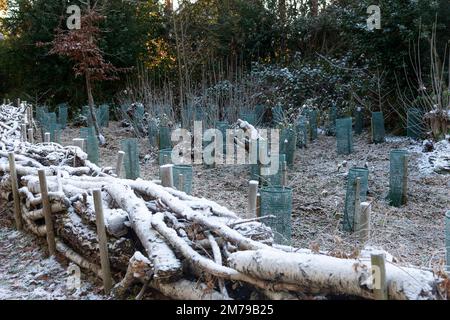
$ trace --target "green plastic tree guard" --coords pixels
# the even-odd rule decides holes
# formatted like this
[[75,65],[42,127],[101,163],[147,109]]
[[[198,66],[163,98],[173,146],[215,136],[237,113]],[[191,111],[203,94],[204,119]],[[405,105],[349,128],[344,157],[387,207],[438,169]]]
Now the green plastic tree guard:
[[159,164],[160,166],[168,164],[172,164],[172,149],[164,149],[159,151]]
[[[51,141],[53,141],[52,138],[52,130],[55,130],[55,125],[57,122],[57,118],[56,113],[50,112],[52,113],[45,113],[42,115],[41,130],[42,138],[46,132],[49,132],[51,135]],[[55,137],[53,134],[53,138]]]
[[195,109],[195,121],[205,121],[205,120],[207,116],[204,110],[201,106],[196,106]]
[[185,129],[190,129],[194,120],[194,109],[191,103],[183,107],[181,112],[182,122],[182,127]]
[[256,125],[258,126],[263,124],[265,115],[266,109],[264,105],[259,104],[255,106],[256,121]]
[[255,126],[256,124],[257,118],[255,113],[250,111],[246,111],[244,112],[240,112],[240,119],[247,122],[252,125]]
[[68,105],[65,103],[58,105],[58,122],[60,125],[62,129],[65,129],[67,127],[68,113]]
[[61,138],[61,125],[58,123],[57,123],[51,122],[48,127],[48,131],[46,131],[50,133],[50,141],[56,143],[61,143],[60,136]]
[[160,150],[165,149],[170,149],[172,148],[171,137],[171,131],[170,127],[164,126],[159,128],[159,148]]
[[308,114],[310,133],[310,139],[311,141],[315,141],[317,139],[318,135],[318,110],[314,109],[312,109],[308,111],[307,116]]
[[445,216],[445,220],[446,236],[445,234],[446,240],[446,258],[447,272],[450,272],[450,209],[449,211],[447,211]]
[[280,136],[280,153],[285,154],[286,156],[286,161],[289,166],[292,166],[294,162],[295,158],[295,154],[297,142],[297,136],[295,130],[288,128],[284,128],[286,129],[282,129]]
[[360,134],[363,132],[364,122],[364,113],[362,108],[360,107],[359,107],[355,109],[355,134],[359,135]]
[[179,175],[182,174],[183,176],[183,183],[181,191],[185,192],[186,194],[191,195],[192,193],[193,170],[193,167],[189,165],[175,165],[173,168],[173,176],[174,184],[175,188],[179,189],[180,188],[180,184]]
[[41,126],[44,122],[44,117],[47,112],[48,114],[48,107],[46,106],[40,106],[36,108],[36,119],[37,121]]
[[223,136],[223,155],[227,154],[226,153],[226,135],[228,128],[229,130],[229,126],[228,122],[224,121],[216,121],[215,126],[215,128],[221,132]]
[[83,106],[82,109],[82,115],[85,117],[86,121],[86,125],[89,127],[93,126],[93,120],[91,115],[90,108],[89,106]]
[[328,121],[327,132],[326,132],[328,136],[334,136],[336,133],[336,121],[338,117],[338,111],[336,106],[331,106],[329,110],[329,117]]
[[260,190],[261,200],[261,216],[275,215],[275,218],[266,220],[265,224],[272,228],[274,235],[274,241],[276,244],[287,245],[291,244],[292,229],[291,225],[292,207],[292,189],[290,188],[277,186],[279,187],[264,187]]
[[423,111],[417,108],[412,108],[407,111],[407,136],[413,139],[420,140],[423,136],[423,134],[425,130],[425,126],[423,120]]
[[156,122],[151,120],[149,123],[148,128],[148,133],[149,143],[151,147],[158,147],[158,142],[157,144],[159,132],[158,126]]
[[407,177],[407,172],[405,172],[405,166],[407,165],[408,157],[408,152],[405,150],[392,150],[390,154],[390,182],[389,201],[392,206],[399,207],[406,204],[406,198],[407,190],[405,190],[405,186],[404,182]]
[[135,120],[140,121],[142,121],[145,115],[145,109],[143,105],[141,104],[137,104],[135,107],[134,114]]
[[275,125],[282,124],[284,121],[284,112],[281,106],[277,106],[273,108],[272,109],[272,114],[273,124]]
[[130,138],[132,139],[127,139],[121,142],[122,151],[126,152],[125,153],[124,160],[124,164],[126,176],[126,179],[136,180],[140,175],[139,151],[137,138]]
[[86,151],[88,155],[88,160],[98,165],[99,163],[99,143],[95,133],[95,129],[93,127],[89,127],[87,128],[81,128],[80,131],[80,137],[85,140],[85,145]]
[[300,148],[306,148],[308,143],[309,130],[307,118],[304,116],[300,116],[298,120],[297,127],[297,146]]
[[52,112],[48,113],[45,113],[44,115],[44,119],[43,117],[45,124],[56,123],[57,123],[57,117],[56,113]]
[[375,143],[381,143],[385,142],[385,132],[384,117],[383,112],[373,112],[372,115],[372,141]]
[[355,205],[356,195],[356,178],[360,177],[360,198],[361,202],[367,201],[366,200],[368,188],[368,177],[369,173],[368,169],[364,168],[351,168],[348,175],[347,182],[347,190],[346,195],[344,216],[343,227],[344,231],[353,232],[354,230]]
[[336,131],[337,149],[337,153],[347,155],[353,153],[353,143],[352,122],[352,118],[344,118],[342,119],[337,119],[336,124]]
[[250,170],[250,180],[254,180],[259,181],[260,177],[260,172],[261,168],[259,152],[259,144],[257,141],[257,149],[256,147],[257,152],[256,161],[258,163],[251,163],[249,164]]
[[[282,165],[286,160],[286,155],[284,154],[279,154],[279,164],[277,172],[273,174],[269,175],[261,175],[260,180],[262,180],[262,184],[270,187],[277,186],[282,186]],[[269,165],[265,167],[270,167],[270,165]],[[262,167],[263,166],[259,167],[262,168]]]
[[108,127],[110,118],[109,115],[110,109],[109,105],[103,104],[97,110],[97,119],[100,127]]

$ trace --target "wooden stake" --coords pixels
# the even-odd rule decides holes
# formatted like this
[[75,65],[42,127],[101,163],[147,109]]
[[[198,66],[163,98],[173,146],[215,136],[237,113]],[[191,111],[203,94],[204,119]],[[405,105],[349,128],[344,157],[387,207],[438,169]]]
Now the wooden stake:
[[285,161],[283,161],[282,166],[282,186],[285,187],[287,186],[288,182],[288,177],[287,172],[288,174],[287,167],[287,162]]
[[44,143],[50,143],[51,141],[51,136],[49,132],[45,132],[47,133],[44,133]]
[[20,98],[19,97],[17,100],[17,106],[19,109],[21,102]]
[[360,195],[361,191],[361,179],[362,178],[358,177],[355,180],[355,198],[354,211],[353,230],[354,232],[356,229],[356,225],[361,213],[361,199]]
[[51,207],[48,194],[48,190],[46,177],[44,168],[37,171],[38,172],[42,202],[42,205],[44,213],[45,222],[46,230],[46,234],[49,252],[50,256],[55,255],[56,249],[55,237],[51,212]]
[[12,189],[14,204],[14,215],[16,227],[18,230],[22,230],[22,221],[21,212],[20,197],[18,189],[18,184],[16,166],[14,152],[9,152],[8,155],[11,181]]
[[174,187],[173,176],[173,166],[172,164],[168,164],[160,167],[160,174],[163,188],[164,187],[168,187],[172,188]]
[[26,108],[25,119],[25,123],[30,125],[31,126],[30,108],[28,107]]
[[402,204],[404,205],[407,203],[408,199],[408,157],[406,154],[403,158],[403,167],[404,171],[402,189],[403,190],[402,195]]
[[80,148],[80,149],[84,151],[84,139],[78,138],[72,140],[73,145]]
[[261,196],[259,192],[257,195],[257,206],[256,215],[259,219],[261,216]]
[[93,191],[94,203],[96,215],[97,235],[98,235],[99,247],[101,262],[102,275],[104,290],[106,294],[109,294],[112,287],[112,279],[110,265],[108,250],[107,239],[105,227],[102,199],[101,190],[97,189]]
[[368,241],[370,237],[370,231],[371,209],[371,203],[367,202],[362,202],[360,205],[359,215],[355,216],[355,231],[361,243],[364,243]]
[[184,176],[183,174],[179,174],[178,179],[178,185],[177,187],[179,191],[184,191]]
[[27,126],[24,122],[24,124],[21,124],[21,130],[22,140],[23,142],[27,142],[28,138],[27,140]]
[[380,254],[371,254],[372,273],[373,281],[374,289],[373,287],[374,295],[376,300],[388,300],[387,283],[386,274],[385,257],[384,253]]
[[28,141],[32,144],[34,144],[34,132],[32,128],[31,128],[29,129],[28,130]]
[[249,191],[248,206],[249,212],[251,217],[257,217],[257,202],[258,190],[259,182],[253,180],[249,182]]
[[124,155],[125,157],[125,152],[121,151],[118,152],[118,157],[116,165],[116,173],[117,177],[120,177],[123,163]]
[[31,106],[28,107],[29,112],[29,116],[28,119],[31,127],[33,127],[33,121],[34,123],[33,114],[33,107]]

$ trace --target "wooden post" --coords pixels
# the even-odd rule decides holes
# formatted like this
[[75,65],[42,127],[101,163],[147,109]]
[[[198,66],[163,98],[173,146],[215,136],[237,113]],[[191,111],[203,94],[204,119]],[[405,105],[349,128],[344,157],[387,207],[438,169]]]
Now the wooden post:
[[29,129],[28,130],[28,141],[32,144],[34,144],[34,132],[32,128],[31,128]]
[[16,168],[15,157],[13,152],[9,152],[8,155],[10,171],[11,182],[12,188],[13,197],[14,205],[14,215],[16,227],[18,230],[22,230],[22,219],[21,212],[20,197],[18,187],[17,173]]
[[361,205],[361,199],[360,195],[361,191],[361,178],[357,177],[355,180],[355,195],[354,212],[353,231],[357,230],[356,229],[356,225],[358,224],[358,220],[360,216],[361,212],[360,203]]
[[104,218],[101,190],[97,189],[93,191],[94,203],[96,215],[97,234],[98,236],[100,256],[101,261],[102,277],[105,294],[109,294],[112,287],[112,279],[110,265],[108,250],[107,239]]
[[72,140],[73,145],[80,148],[80,149],[84,151],[84,139],[77,138]]
[[287,167],[287,162],[285,161],[283,161],[282,166],[282,186],[285,187],[287,186],[288,182],[288,177],[287,172],[288,174]]
[[123,163],[124,155],[125,157],[125,152],[121,151],[118,152],[118,157],[116,165],[116,173],[117,177],[120,177]]
[[362,202],[360,205],[359,215],[355,216],[355,231],[358,238],[361,243],[364,243],[368,241],[370,237],[371,203],[367,202]]
[[261,216],[261,196],[259,192],[257,195],[257,206],[256,215],[259,219]]
[[20,98],[19,97],[17,100],[17,106],[19,109],[21,102]]
[[29,107],[26,108],[25,117],[25,122],[28,126],[29,123],[31,127],[30,109]]
[[29,114],[28,119],[30,126],[33,127],[33,121],[34,123],[33,119],[34,121],[33,116],[33,107],[31,106],[29,106],[28,109]]
[[168,187],[172,188],[174,187],[173,176],[173,165],[171,164],[167,164],[169,165],[164,165],[160,167],[160,174],[163,188],[164,187]]
[[[84,150],[84,139],[76,138],[72,140],[73,145],[80,148],[83,152]],[[77,158],[78,157],[74,156],[74,161],[73,165],[75,168],[77,164],[76,163]]]
[[387,281],[386,276],[385,257],[384,252],[380,254],[372,254],[371,257],[372,272],[373,282],[373,289],[374,295],[376,300],[388,300]]
[[408,199],[408,158],[409,158],[406,154],[403,158],[403,168],[404,170],[402,190],[403,190],[402,195],[402,204],[404,205],[407,203]]
[[44,143],[50,143],[51,141],[51,136],[49,132],[45,132],[47,133],[44,133]]
[[250,217],[257,217],[257,199],[259,182],[257,181],[252,180],[250,181],[249,182],[249,189],[248,204],[248,208],[250,215]]
[[56,247],[54,231],[52,218],[51,213],[51,207],[48,194],[48,190],[45,171],[44,169],[39,169],[38,173],[40,184],[40,188],[45,221],[46,230],[46,234],[49,252],[50,256],[55,255],[56,251]]
[[184,176],[183,174],[179,174],[178,179],[178,184],[177,189],[180,191],[184,191],[184,185],[185,181],[184,180]]
[[22,140],[23,142],[27,142],[28,141],[27,136],[27,126],[24,122],[24,124],[21,124],[21,132]]

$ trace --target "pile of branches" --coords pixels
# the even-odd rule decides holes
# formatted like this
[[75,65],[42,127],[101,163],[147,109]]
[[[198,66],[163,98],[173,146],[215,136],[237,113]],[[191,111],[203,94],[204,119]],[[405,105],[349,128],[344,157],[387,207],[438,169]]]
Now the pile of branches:
[[[31,144],[21,140],[20,128],[27,105],[18,108],[3,104],[0,108],[0,189],[2,201],[12,208],[12,192],[8,152],[14,152],[20,191],[21,215],[25,230],[43,238],[46,233],[40,186],[37,171],[44,168],[46,174],[57,248],[58,253],[101,278],[102,274],[96,229],[96,216],[92,191],[101,189],[110,262],[115,283],[112,294],[116,298],[124,297],[135,284],[143,284],[142,294],[149,287],[172,299],[243,299],[258,298],[281,299],[300,299],[317,295],[324,296],[331,295],[354,296],[371,299],[375,298],[372,281],[370,255],[365,254],[353,259],[343,259],[316,252],[273,244],[273,232],[257,218],[244,220],[226,208],[206,199],[193,197],[171,188],[166,188],[153,181],[118,179],[111,168],[101,169],[87,160],[87,155],[78,147],[53,144]],[[388,261],[386,265],[387,286],[390,299],[442,299],[442,278],[432,272],[410,267],[402,267]]]

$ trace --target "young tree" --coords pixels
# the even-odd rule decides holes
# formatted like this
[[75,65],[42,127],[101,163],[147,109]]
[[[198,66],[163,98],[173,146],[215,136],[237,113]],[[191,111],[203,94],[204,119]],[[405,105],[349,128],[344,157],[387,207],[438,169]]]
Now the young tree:
[[107,143],[98,124],[95,109],[95,105],[93,95],[93,81],[99,81],[114,80],[118,79],[117,74],[127,70],[122,68],[117,68],[111,63],[104,59],[103,53],[99,47],[98,43],[100,39],[101,31],[98,25],[105,17],[100,14],[95,5],[91,7],[89,0],[86,9],[81,18],[81,29],[66,30],[60,27],[56,31],[55,39],[51,43],[51,48],[48,54],[53,54],[67,57],[74,63],[73,68],[76,77],[81,76],[85,78],[85,82],[90,112],[91,116],[97,136],[101,145]]

